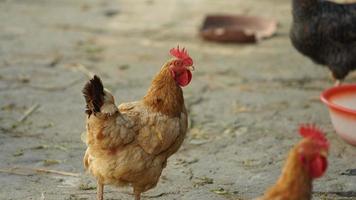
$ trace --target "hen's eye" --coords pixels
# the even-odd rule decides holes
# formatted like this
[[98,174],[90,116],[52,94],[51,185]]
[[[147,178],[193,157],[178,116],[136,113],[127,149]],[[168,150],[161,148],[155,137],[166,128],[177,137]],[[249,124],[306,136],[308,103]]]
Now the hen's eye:
[[175,60],[173,64],[177,67],[181,67],[183,64],[184,63],[180,60]]
[[306,164],[307,160],[306,160],[305,156],[301,155],[299,157],[300,161],[304,164]]

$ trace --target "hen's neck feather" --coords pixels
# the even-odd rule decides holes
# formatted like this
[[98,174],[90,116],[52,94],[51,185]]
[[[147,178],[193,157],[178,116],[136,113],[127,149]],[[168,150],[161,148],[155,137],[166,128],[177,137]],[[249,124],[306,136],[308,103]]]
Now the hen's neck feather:
[[269,189],[264,197],[265,200],[273,199],[276,197],[282,197],[282,199],[297,200],[310,200],[312,191],[312,179],[309,174],[306,170],[302,165],[300,161],[298,152],[297,151],[297,147],[294,147],[289,154],[288,158],[285,164],[280,177],[277,182],[273,187]]
[[151,85],[147,93],[143,99],[145,105],[149,107],[154,111],[173,117],[179,117],[184,108],[184,102],[183,93],[181,88],[176,82],[172,76],[169,67],[170,62],[167,62],[153,80]]

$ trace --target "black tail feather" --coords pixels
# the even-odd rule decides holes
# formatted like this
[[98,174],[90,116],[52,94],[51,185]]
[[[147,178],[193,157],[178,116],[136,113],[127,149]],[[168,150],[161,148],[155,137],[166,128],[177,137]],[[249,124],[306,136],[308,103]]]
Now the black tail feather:
[[83,94],[86,102],[86,112],[89,116],[93,113],[101,112],[100,111],[100,109],[104,102],[104,88],[101,79],[96,75],[94,75],[94,76],[91,80],[87,82],[82,91]]

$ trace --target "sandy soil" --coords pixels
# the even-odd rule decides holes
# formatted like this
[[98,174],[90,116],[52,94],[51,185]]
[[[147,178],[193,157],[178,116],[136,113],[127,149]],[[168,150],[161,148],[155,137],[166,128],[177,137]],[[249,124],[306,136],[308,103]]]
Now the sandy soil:
[[[347,170],[356,168],[356,148],[346,144],[333,132],[326,107],[318,100],[319,92],[332,85],[327,69],[314,65],[310,60],[303,57],[292,48],[288,38],[290,23],[290,0],[234,0],[194,0],[108,0],[104,1],[84,0],[47,1],[43,0],[0,0],[0,184],[0,199],[55,199],[78,200],[95,199],[95,180],[84,173],[82,162],[85,146],[79,137],[84,130],[84,101],[80,90],[87,79],[86,71],[77,64],[82,64],[88,70],[101,76],[120,102],[135,100],[143,96],[153,76],[169,57],[168,50],[178,44],[187,47],[195,62],[196,70],[191,84],[183,90],[191,120],[189,135],[180,151],[171,158],[157,187],[145,194],[144,199],[211,200],[234,199],[250,199],[259,195],[276,180],[288,151],[300,138],[296,131],[299,123],[316,123],[324,129],[331,143],[330,166],[326,175],[314,183],[314,199],[356,199],[356,176],[348,175]],[[202,41],[196,34],[206,13],[225,13],[259,15],[276,19],[281,24],[275,37],[254,45],[219,44]],[[130,188],[117,189],[113,187],[106,187],[106,199],[124,200],[133,199]],[[48,169],[74,173],[68,175],[38,172],[32,169]],[[19,121],[26,111],[39,105],[25,120]],[[355,76],[349,76],[347,82],[356,82]]]

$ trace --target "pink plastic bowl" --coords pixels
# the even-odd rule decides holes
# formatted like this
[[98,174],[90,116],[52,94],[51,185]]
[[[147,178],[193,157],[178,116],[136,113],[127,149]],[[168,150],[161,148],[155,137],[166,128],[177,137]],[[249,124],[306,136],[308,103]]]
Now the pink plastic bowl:
[[321,100],[328,106],[331,119],[333,125],[338,135],[346,141],[352,145],[356,146],[356,84],[348,84],[328,89],[321,94]]

